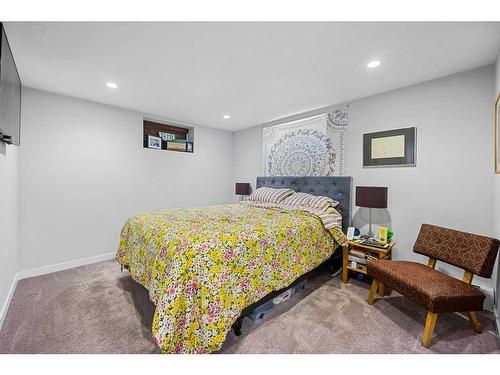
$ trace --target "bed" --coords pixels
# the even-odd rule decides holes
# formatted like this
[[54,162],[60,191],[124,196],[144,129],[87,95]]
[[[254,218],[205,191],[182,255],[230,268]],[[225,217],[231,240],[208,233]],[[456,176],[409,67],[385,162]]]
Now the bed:
[[336,208],[342,216],[342,228],[333,228],[326,230],[319,218],[310,212],[256,207],[240,204],[162,210],[137,215],[127,220],[122,230],[116,258],[120,264],[128,269],[133,279],[149,290],[149,298],[156,305],[152,327],[153,336],[163,353],[206,353],[220,350],[231,327],[240,334],[242,318],[248,309],[261,303],[319,269],[327,263],[340,244],[345,244],[345,238],[343,234],[350,220],[351,177],[257,177],[257,187],[290,188],[296,191],[331,197],[340,203]]

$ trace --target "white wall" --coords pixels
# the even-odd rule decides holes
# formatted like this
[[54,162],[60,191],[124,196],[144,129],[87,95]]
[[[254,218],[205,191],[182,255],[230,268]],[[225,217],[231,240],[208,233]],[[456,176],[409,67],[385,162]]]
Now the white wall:
[[[263,176],[263,166],[262,159],[263,155],[262,150],[262,126],[259,126],[251,128],[235,132],[234,131],[232,140],[233,146],[233,178],[234,180],[233,187],[235,182],[242,182],[251,184],[252,189],[255,189],[256,176]],[[232,201],[237,201],[240,197],[235,196]]]
[[0,328],[3,319],[8,300],[10,290],[13,286],[14,280],[18,267],[18,150],[16,146],[10,146],[0,141]]
[[[491,172],[491,162],[493,155],[491,146],[491,98],[493,91],[493,67],[488,66],[352,102],[345,157],[346,173],[354,176],[354,185],[373,185],[388,186],[389,196],[388,207],[397,244],[395,259],[426,259],[410,251],[422,223],[429,223],[489,236],[493,235],[493,176]],[[417,126],[417,166],[402,168],[362,168],[362,134],[372,132],[410,126]],[[484,280],[480,284],[492,286],[491,282]],[[455,275],[462,277],[463,270]]]
[[232,169],[232,133],[198,126],[195,130],[194,154],[145,149],[142,145],[142,115],[131,111],[31,89],[24,89],[22,110],[23,130],[19,161],[19,268],[23,270],[113,252],[117,249],[120,231],[127,218],[140,212],[160,208],[227,203],[233,200]]
[[[493,177],[491,169],[493,155],[491,145],[491,98],[493,94],[493,67],[489,66],[350,102],[350,120],[345,152],[345,175],[353,175],[354,185],[374,185],[389,186],[389,211],[397,244],[395,259],[424,259],[412,252],[412,247],[421,224],[425,222],[487,235],[493,235]],[[364,133],[410,126],[417,126],[417,166],[413,168],[362,168],[362,137]],[[238,179],[254,182],[256,176],[262,174],[262,137],[261,126],[233,134],[235,166],[233,167]],[[492,286],[492,281],[479,280],[480,284]],[[311,111],[301,117],[307,117],[319,111]],[[292,116],[296,119],[302,116]]]

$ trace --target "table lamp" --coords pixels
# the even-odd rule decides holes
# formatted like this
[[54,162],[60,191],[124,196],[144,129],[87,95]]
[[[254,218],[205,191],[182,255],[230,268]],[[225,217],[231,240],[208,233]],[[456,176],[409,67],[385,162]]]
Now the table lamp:
[[387,208],[388,187],[362,186],[356,186],[356,206],[369,208],[369,237],[373,237],[372,229],[371,212],[372,208]]
[[236,183],[235,186],[235,193],[236,195],[240,195],[240,200],[242,200],[242,197],[250,195],[250,189],[251,191],[250,183]]

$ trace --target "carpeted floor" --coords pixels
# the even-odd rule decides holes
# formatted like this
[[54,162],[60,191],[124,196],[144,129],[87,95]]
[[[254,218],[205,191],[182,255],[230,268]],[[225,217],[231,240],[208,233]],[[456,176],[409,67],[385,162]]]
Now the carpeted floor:
[[[230,331],[221,353],[499,353],[491,314],[481,313],[479,317],[485,331],[481,334],[472,333],[466,318],[458,314],[443,314],[439,316],[431,347],[427,350],[419,345],[426,311],[395,293],[371,306],[366,303],[369,285],[353,280],[347,285],[325,273],[309,281],[305,289],[274,309],[264,319],[254,322],[246,318],[243,324],[243,334],[238,338]],[[146,290],[134,282],[125,270],[122,274],[116,261],[107,261],[19,281],[0,334],[0,353],[157,353],[158,349],[151,338],[150,328],[154,307],[148,299]]]

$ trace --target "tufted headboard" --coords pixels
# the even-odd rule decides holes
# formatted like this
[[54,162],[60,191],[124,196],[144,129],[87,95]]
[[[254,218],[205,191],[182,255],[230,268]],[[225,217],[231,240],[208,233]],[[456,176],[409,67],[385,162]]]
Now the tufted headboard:
[[313,176],[307,177],[272,176],[268,177],[257,177],[256,183],[256,187],[287,188],[293,189],[297,192],[304,192],[309,194],[326,196],[336,200],[340,203],[336,208],[342,216],[342,224],[343,230],[345,233],[350,223],[351,215],[351,195],[352,177],[348,176]]

